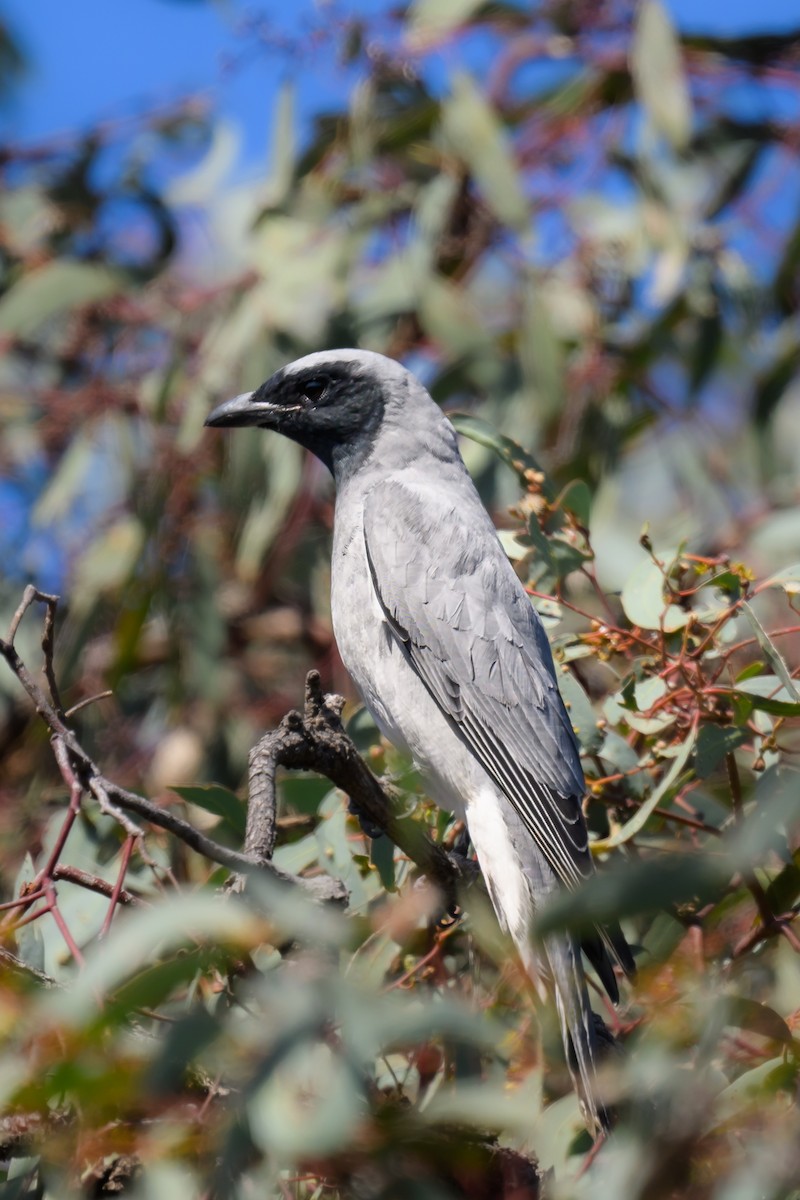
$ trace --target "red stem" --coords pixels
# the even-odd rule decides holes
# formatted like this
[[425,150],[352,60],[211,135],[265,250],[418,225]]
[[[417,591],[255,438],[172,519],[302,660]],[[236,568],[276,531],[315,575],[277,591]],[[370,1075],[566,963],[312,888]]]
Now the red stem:
[[102,927],[98,936],[98,940],[104,939],[110,928],[114,914],[123,886],[135,840],[133,836],[129,836],[123,845],[120,867],[111,897],[108,910]]

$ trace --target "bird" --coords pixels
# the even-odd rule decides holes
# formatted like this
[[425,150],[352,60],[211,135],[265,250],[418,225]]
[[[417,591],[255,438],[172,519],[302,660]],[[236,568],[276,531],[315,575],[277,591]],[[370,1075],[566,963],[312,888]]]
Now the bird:
[[455,428],[418,379],[398,361],[364,349],[338,349],[313,352],[281,368],[257,388],[219,404],[204,422],[209,427],[255,427],[280,433],[316,455],[333,475],[335,490],[331,580],[331,621],[341,659],[382,735],[412,758],[433,801],[464,821],[497,918],[510,936],[539,995],[554,994],[566,1057],[587,1127],[594,1137],[606,1135],[612,1118],[598,1091],[598,1059],[609,1033],[589,1003],[582,949],[614,1003],[620,998],[614,965],[632,977],[635,963],[619,926],[598,927],[579,938],[566,931],[535,938],[535,917],[556,893],[579,887],[594,871],[581,801],[586,791],[578,743],[558,688],[552,652],[543,625],[504,550],[460,454]]

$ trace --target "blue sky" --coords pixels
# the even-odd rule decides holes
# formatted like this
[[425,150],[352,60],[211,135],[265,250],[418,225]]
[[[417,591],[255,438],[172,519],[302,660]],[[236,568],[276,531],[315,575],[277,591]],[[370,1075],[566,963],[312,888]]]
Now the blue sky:
[[[325,28],[331,14],[308,0],[292,4],[257,4],[198,2],[188,0],[36,0],[5,0],[2,11],[28,62],[27,70],[0,116],[0,136],[26,142],[48,139],[52,134],[89,128],[95,121],[123,117],[176,101],[189,94],[201,94],[213,102],[216,109],[243,129],[245,158],[264,160],[266,132],[277,89],[288,73],[307,78],[307,85],[300,89],[300,121],[340,99],[347,87],[347,76],[324,47],[307,49],[304,61],[294,66],[284,53],[259,50],[247,29],[247,18],[263,18],[278,39],[287,38],[308,46],[314,29]],[[346,6],[347,14],[373,14],[387,8],[380,0],[361,0]],[[226,69],[226,60],[238,62],[234,69]]]
[[[120,118],[198,92],[214,100],[217,110],[242,128],[244,161],[263,161],[270,114],[280,81],[291,73],[299,81],[300,121],[305,127],[311,115],[337,101],[347,90],[348,78],[324,47],[307,50],[302,63],[294,65],[277,52],[252,53],[253,42],[243,25],[250,18],[262,18],[278,38],[285,36],[308,44],[313,28],[323,29],[341,16],[379,14],[394,6],[387,0],[361,0],[319,5],[310,1],[245,3],[235,0],[4,0],[1,11],[28,59],[28,70],[0,115],[0,138],[27,142],[43,140],[55,134],[86,129],[98,119]],[[685,30],[738,34],[778,30],[800,24],[800,3],[791,0],[667,0],[675,21]],[[225,59],[244,55],[235,70],[225,71]]]

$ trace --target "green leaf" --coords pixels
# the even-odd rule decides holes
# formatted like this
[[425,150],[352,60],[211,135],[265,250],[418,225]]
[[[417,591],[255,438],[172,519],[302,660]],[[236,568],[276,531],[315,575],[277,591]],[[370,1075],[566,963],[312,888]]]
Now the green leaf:
[[172,181],[167,190],[167,196],[170,203],[176,206],[192,205],[199,206],[206,204],[212,196],[222,188],[235,165],[241,149],[238,126],[231,121],[217,119],[213,125],[209,147],[201,161],[190,170]]
[[273,206],[284,202],[291,186],[297,156],[296,131],[296,86],[290,82],[284,82],[280,88],[275,106],[270,139],[270,160],[269,177],[266,184],[265,195],[267,202]]
[[297,888],[289,887],[261,874],[251,874],[247,884],[252,907],[232,895],[221,904],[219,896],[203,890],[170,895],[165,901],[118,915],[107,940],[88,949],[86,966],[69,987],[43,999],[42,1016],[56,1023],[79,1026],[94,1020],[101,1009],[104,995],[115,991],[149,964],[156,952],[162,956],[193,941],[207,945],[253,948],[262,944],[266,935],[297,938],[313,945],[336,946],[345,934],[339,914],[315,903]]
[[102,1011],[102,1024],[108,1026],[117,1025],[128,1019],[132,1013],[141,1008],[157,1009],[177,988],[186,986],[200,973],[215,969],[223,970],[225,955],[220,947],[200,948],[183,950],[179,953],[145,967],[136,973],[115,991],[113,998],[107,999]]
[[232,792],[221,786],[212,784],[205,786],[187,786],[167,785],[184,800],[222,818],[232,829],[240,839],[244,838],[246,827],[247,805]]
[[774,913],[781,914],[787,912],[795,902],[800,894],[800,851],[795,851],[792,862],[785,867],[771,882],[766,891],[767,900],[770,908]]
[[74,436],[59,461],[45,488],[39,496],[31,514],[33,522],[39,525],[45,525],[61,517],[68,511],[76,497],[84,490],[95,450],[92,437],[89,430],[83,430]]
[[636,707],[639,712],[648,712],[658,700],[662,699],[667,693],[668,689],[665,680],[659,676],[650,676],[635,683],[633,691]]
[[589,528],[591,514],[592,494],[587,483],[582,480],[573,480],[562,492],[560,498],[561,507],[573,514],[583,528]]
[[483,1132],[487,1130],[499,1132],[512,1130],[520,1139],[529,1134],[532,1116],[519,1102],[519,1093],[499,1084],[492,1085],[486,1080],[473,1083],[462,1083],[459,1087],[446,1086],[439,1089],[424,1110],[425,1122],[451,1124],[476,1128]]
[[[789,1046],[794,1046],[793,1036],[785,1020],[776,1012],[765,1004],[756,1001],[743,996],[726,996],[719,999],[719,1018],[723,1024],[745,1029]],[[711,1020],[715,1019],[712,1013]]]
[[649,776],[644,772],[635,769],[641,765],[637,754],[624,738],[619,735],[615,730],[609,729],[606,733],[600,752],[601,758],[611,767],[628,775],[625,784],[626,790],[635,796],[643,796],[649,785]]
[[516,473],[523,487],[527,488],[529,482],[525,472],[531,472],[542,479],[542,490],[547,499],[553,500],[554,493],[538,460],[518,443],[499,433],[495,427],[485,420],[468,414],[452,413],[450,419],[458,433],[492,450],[508,466]]
[[739,683],[758,676],[762,674],[764,669],[764,663],[760,660],[751,663],[738,673],[734,682]]
[[532,285],[525,294],[519,345],[519,354],[522,367],[535,393],[536,409],[543,420],[550,420],[561,412],[564,401],[564,387],[565,357],[564,348],[553,327],[549,307],[545,302],[538,288]]
[[[581,569],[592,556],[576,545],[557,535],[549,538],[550,557],[555,569],[558,581],[562,581],[574,571]],[[533,516],[531,523],[537,519]]]
[[382,884],[385,890],[391,892],[396,891],[395,868],[395,850],[394,845],[389,837],[384,836],[370,840],[370,863],[377,871]]
[[733,571],[725,570],[713,575],[702,582],[702,589],[713,588],[725,593],[726,598],[737,599],[742,595],[742,578]]
[[418,315],[425,332],[444,347],[455,357],[469,358],[476,355],[491,355],[491,335],[466,289],[441,276],[432,274],[427,277],[418,289],[417,299]]
[[724,341],[724,328],[719,312],[713,313],[699,318],[697,336],[690,364],[690,392],[694,397],[701,390],[717,363]]
[[73,308],[107,298],[120,290],[124,284],[124,276],[104,266],[65,259],[58,259],[30,271],[19,279],[0,299],[0,333],[15,337],[29,337],[50,319]]
[[530,207],[522,189],[520,177],[506,133],[492,108],[481,93],[472,78],[466,72],[458,72],[453,79],[451,96],[442,104],[442,126],[446,141],[467,164],[490,207],[501,222],[520,233],[528,231],[531,220]]
[[791,338],[782,344],[773,361],[756,380],[754,403],[754,407],[757,424],[764,426],[769,422],[782,399],[796,379],[800,362],[800,342],[797,338],[794,323]]
[[748,729],[705,723],[700,728],[697,741],[695,761],[695,773],[700,778],[706,778],[714,772],[727,754],[732,752],[746,741],[750,735]]
[[568,711],[571,723],[582,748],[587,753],[595,753],[600,747],[604,738],[604,731],[598,728],[596,715],[590,700],[582,685],[571,671],[566,667],[562,667],[558,672],[559,689]]
[[559,929],[570,929],[578,932],[592,928],[596,924],[602,924],[632,916],[655,912],[675,904],[697,899],[702,903],[713,899],[719,886],[729,878],[729,869],[726,862],[700,853],[690,854],[668,854],[645,860],[616,861],[612,869],[598,872],[576,891],[560,893],[547,903],[536,923],[537,933],[542,936]]
[[415,50],[420,50],[442,39],[467,22],[473,14],[482,4],[482,0],[414,0],[407,12],[407,36],[410,47]]
[[724,1125],[744,1110],[763,1105],[767,1098],[779,1090],[784,1090],[791,1095],[796,1087],[798,1068],[796,1062],[787,1062],[784,1052],[779,1056],[762,1063],[738,1076],[716,1099],[713,1111],[703,1132],[707,1134]]
[[685,149],[691,136],[692,114],[690,95],[684,72],[681,48],[672,22],[664,6],[657,0],[643,0],[639,8],[635,25],[630,57],[630,67],[636,95],[655,128],[660,132],[679,150]]
[[780,587],[789,595],[800,595],[800,562],[785,568],[771,576],[761,584],[761,587]]
[[749,870],[768,853],[774,852],[787,858],[785,828],[796,826],[800,788],[800,771],[783,766],[771,766],[759,777],[753,795],[753,803],[744,821],[725,836],[723,848],[734,870]]
[[293,772],[282,779],[279,784],[282,804],[300,814],[312,815],[317,813],[321,803],[331,790],[331,786],[328,780],[316,775],[303,776],[302,774]]
[[39,1187],[34,1184],[40,1184],[40,1177],[36,1174],[40,1163],[40,1156],[9,1157],[6,1175],[6,1183],[0,1186],[0,1197],[4,1200],[20,1200],[24,1197],[30,1198],[42,1194]]
[[74,611],[81,613],[86,612],[100,595],[116,591],[128,580],[143,550],[145,535],[142,525],[134,516],[122,516],[101,533],[87,548],[75,564],[71,600]]
[[183,1200],[201,1200],[205,1192],[187,1165],[181,1162],[162,1160],[148,1162],[142,1174],[141,1182],[131,1192],[132,1199],[139,1200],[172,1200],[179,1196]]
[[275,865],[287,872],[294,874],[299,874],[310,866],[318,861],[320,854],[320,845],[316,835],[312,832],[294,842],[281,846],[275,851],[273,858]]
[[657,675],[636,682],[631,675],[621,691],[605,700],[604,713],[609,722],[616,725],[623,721],[633,730],[648,735],[658,733],[672,725],[677,719],[677,712],[664,708],[649,716],[645,715],[659,699],[666,695],[668,689],[664,680]]
[[[35,970],[45,971],[45,946],[40,921],[34,921],[15,931],[14,938],[19,958]],[[18,898],[25,884],[30,884],[36,876],[36,869],[31,854],[26,852],[20,869],[14,882],[13,897]],[[39,907],[41,900],[32,907]]]
[[637,812],[619,829],[607,838],[592,844],[592,852],[598,854],[616,846],[622,845],[642,829],[651,815],[677,782],[689,759],[696,741],[696,731],[692,731],[681,746],[669,769],[645,802],[643,802]]
[[670,912],[660,912],[654,918],[641,944],[645,952],[653,963],[665,962],[673,953],[688,934],[685,925],[681,922]]
[[800,704],[800,693],[793,679],[783,658],[767,632],[762,626],[750,604],[743,601],[742,611],[752,627],[759,645],[773,668],[775,674],[784,686],[790,700]]
[[747,700],[753,708],[779,716],[800,716],[800,702],[796,701],[774,674],[747,679],[739,683],[731,695],[735,697],[741,696]]
[[690,613],[674,604],[668,603],[665,598],[665,582],[663,573],[658,564],[648,558],[636,567],[624,585],[621,596],[623,610],[631,623],[642,628],[655,630],[662,629],[668,633],[682,628],[690,618]]
[[353,1069],[332,1047],[324,1043],[304,1041],[290,1049],[275,1066],[248,1104],[249,1124],[256,1144],[266,1153],[294,1158],[342,1152],[356,1132],[364,1109],[364,1099]]

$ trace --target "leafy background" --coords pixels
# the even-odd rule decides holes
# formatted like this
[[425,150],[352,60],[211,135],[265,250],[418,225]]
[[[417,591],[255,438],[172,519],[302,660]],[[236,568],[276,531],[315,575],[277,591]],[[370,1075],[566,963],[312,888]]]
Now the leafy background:
[[[459,834],[359,713],[332,642],[327,598],[332,500],[323,469],[277,438],[203,433],[207,409],[309,349],[355,343],[403,358],[458,421],[467,461],[552,637],[590,783],[587,813],[601,870],[595,885],[546,914],[547,923],[580,927],[590,914],[620,915],[639,950],[640,978],[610,1021],[625,1050],[607,1069],[620,1120],[615,1137],[592,1156],[560,1058],[551,1013],[537,1011],[516,961],[475,888],[453,922],[386,838],[366,838],[341,795],[318,778],[286,777],[275,862],[289,871],[337,875],[351,893],[347,916],[254,882],[243,900],[219,892],[228,872],[155,830],[141,843],[86,799],[57,858],[72,874],[55,881],[51,862],[70,796],[13,674],[0,673],[3,944],[9,952],[0,990],[3,1195],[431,1197],[536,1194],[520,1153],[553,1170],[556,1196],[794,1198],[798,1190],[798,792],[800,520],[798,27],[745,38],[680,34],[658,1],[535,6],[419,0],[406,12],[363,20],[334,9],[316,45],[356,81],[343,101],[297,137],[298,90],[315,61],[303,41],[283,49],[293,63],[272,114],[270,169],[252,178],[230,180],[231,129],[194,101],[37,146],[5,146],[0,216],[1,605],[6,627],[27,581],[62,592],[55,667],[67,708],[110,689],[70,721],[109,777],[175,809],[231,847],[241,843],[247,751],[299,698],[307,668],[353,701],[345,714],[371,765],[401,789],[412,817],[448,846]],[[40,661],[38,614],[27,613],[16,640],[24,660]],[[0,61],[9,88],[22,56],[6,31]],[[125,889],[125,903],[79,885],[77,872]],[[44,873],[54,886],[38,909],[30,900]]]

